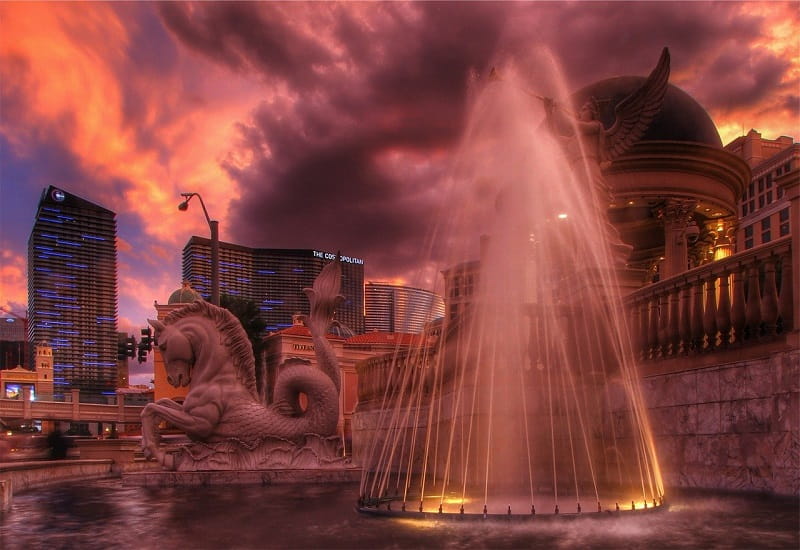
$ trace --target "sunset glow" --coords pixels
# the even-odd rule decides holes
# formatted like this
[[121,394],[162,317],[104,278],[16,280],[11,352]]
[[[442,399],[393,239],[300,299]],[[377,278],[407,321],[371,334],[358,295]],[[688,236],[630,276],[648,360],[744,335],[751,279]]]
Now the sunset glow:
[[420,274],[419,251],[462,126],[469,73],[485,73],[502,50],[545,43],[563,63],[565,75],[573,89],[616,74],[646,75],[665,45],[673,52],[672,82],[696,98],[709,111],[725,144],[753,127],[769,139],[788,134],[799,139],[800,23],[796,2],[682,3],[679,9],[669,3],[270,3],[6,3],[0,4],[0,206],[0,307],[24,314],[27,307],[27,243],[40,193],[53,184],[118,213],[120,330],[135,332],[153,313],[153,300],[163,302],[180,283],[180,251],[191,235],[208,236],[208,227],[198,203],[179,213],[180,191],[201,192],[223,240],[251,246],[336,250],[365,259],[366,279],[402,282],[416,286],[433,284]]

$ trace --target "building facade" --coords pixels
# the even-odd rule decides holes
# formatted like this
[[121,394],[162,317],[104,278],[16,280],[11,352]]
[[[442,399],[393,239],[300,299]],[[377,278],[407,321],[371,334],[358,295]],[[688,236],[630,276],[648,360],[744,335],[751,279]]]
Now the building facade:
[[[220,293],[252,301],[258,305],[268,332],[275,332],[292,326],[292,315],[308,310],[308,301],[302,289],[312,286],[314,280],[325,265],[335,258],[337,254],[309,249],[279,249],[251,248],[235,244],[220,242]],[[342,265],[342,293],[345,297],[345,301],[336,312],[336,320],[345,325],[354,333],[364,333],[364,260],[341,255]],[[193,236],[183,249],[182,278],[206,299],[210,298],[211,282],[210,239]]]
[[49,401],[53,399],[53,351],[51,347],[45,344],[35,345],[34,369],[30,370],[22,367],[3,370],[0,374],[0,399],[22,399],[27,395],[29,400]]
[[27,318],[17,315],[12,312],[0,311],[0,370],[11,369],[19,366],[26,368],[29,364],[27,337]]
[[741,136],[726,146],[725,149],[744,159],[751,168],[752,177],[740,200],[740,214],[736,242],[737,251],[747,250],[791,234],[790,222],[791,216],[789,200],[785,197],[783,181],[800,178],[800,144],[794,142],[793,137],[781,136],[774,140],[764,139],[758,131],[751,129],[746,136]]
[[[633,250],[618,275],[645,405],[666,486],[695,487],[795,495],[800,491],[800,466],[797,461],[800,391],[800,347],[798,275],[800,271],[800,229],[797,220],[800,197],[800,146],[786,136],[768,141],[754,130],[723,147],[713,122],[699,103],[673,86],[666,93],[663,108],[643,138],[626,153],[614,160],[603,172],[615,199],[608,207],[609,219]],[[359,364],[359,406],[353,419],[355,456],[378,430],[380,416],[386,408],[384,397],[403,393],[398,358],[390,354]],[[470,312],[480,273],[480,259],[450,267],[444,271],[446,310],[443,351],[447,352],[447,339]],[[584,88],[576,105],[591,97],[607,99],[611,109],[643,79],[617,77]],[[596,412],[629,423],[632,407],[623,399],[613,399]],[[430,363],[409,361],[407,369],[428,369]],[[616,432],[614,438],[630,438],[630,433]]]
[[116,216],[114,212],[51,185],[42,194],[28,246],[28,302],[29,314],[28,341],[37,344],[46,342],[53,348],[54,396],[58,401],[72,389],[79,389],[82,400],[104,402],[115,393],[117,378],[117,312],[118,304],[117,281]]
[[406,286],[375,282],[367,282],[364,288],[365,312],[365,319],[364,328],[366,332],[376,331],[394,333],[421,333],[427,324],[436,319],[444,316],[445,309],[442,297],[430,291]]

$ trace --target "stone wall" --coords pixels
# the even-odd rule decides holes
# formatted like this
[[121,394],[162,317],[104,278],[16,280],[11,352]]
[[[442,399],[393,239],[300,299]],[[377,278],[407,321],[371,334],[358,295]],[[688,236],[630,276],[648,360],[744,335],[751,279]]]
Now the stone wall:
[[75,481],[113,476],[111,459],[105,460],[69,460],[5,463],[0,466],[0,512],[10,510],[13,495],[25,491],[68,481]]
[[694,487],[765,492],[779,494],[796,495],[800,490],[800,350],[779,352],[766,358],[731,363],[695,370],[643,377],[642,387],[649,414],[666,487]]

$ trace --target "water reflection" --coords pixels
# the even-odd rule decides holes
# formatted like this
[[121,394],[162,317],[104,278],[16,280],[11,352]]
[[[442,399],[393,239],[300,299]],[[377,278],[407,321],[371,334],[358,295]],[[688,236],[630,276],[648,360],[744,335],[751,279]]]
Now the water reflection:
[[0,547],[9,550],[36,548],[173,548],[512,548],[535,547],[550,548],[800,548],[799,501],[741,496],[677,495],[668,512],[650,516],[632,516],[615,519],[542,522],[422,522],[361,516],[354,509],[358,485],[243,486],[154,489],[122,486],[118,480],[107,480],[66,485],[15,496],[12,510],[0,518]]

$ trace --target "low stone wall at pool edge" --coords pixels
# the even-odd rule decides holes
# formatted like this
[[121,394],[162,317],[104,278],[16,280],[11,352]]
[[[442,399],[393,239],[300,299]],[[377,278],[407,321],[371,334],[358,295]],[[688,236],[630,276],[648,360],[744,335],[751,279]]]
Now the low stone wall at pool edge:
[[[717,489],[769,493],[779,495],[797,495],[800,491],[800,350],[795,349],[772,354],[766,357],[665,374],[646,376],[641,381],[644,400],[647,406],[665,486]],[[615,415],[625,413],[618,410]]]
[[67,481],[77,481],[85,479],[94,479],[119,475],[114,470],[114,461],[110,459],[98,459],[96,460],[75,460],[41,461],[10,463],[0,465],[0,511],[5,511],[10,507],[13,494],[28,490],[47,486]]

